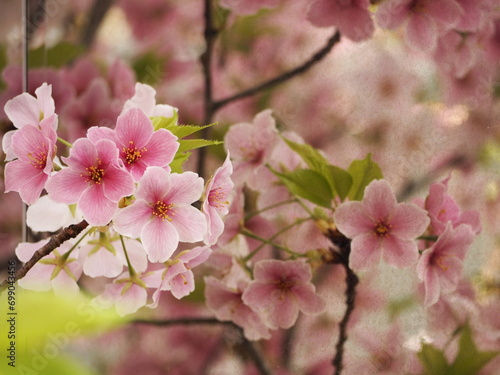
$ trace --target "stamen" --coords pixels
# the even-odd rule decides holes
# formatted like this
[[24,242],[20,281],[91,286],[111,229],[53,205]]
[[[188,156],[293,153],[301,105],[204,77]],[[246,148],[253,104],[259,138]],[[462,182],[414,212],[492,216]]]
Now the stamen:
[[386,224],[384,220],[379,220],[375,226],[374,230],[374,234],[378,236],[379,237],[389,237],[390,235],[390,230],[392,226],[393,225],[387,224]]
[[48,156],[47,153],[47,148],[45,144],[46,143],[42,143],[42,147],[37,147],[37,151],[33,153],[28,153],[28,158],[31,159],[31,160],[30,164],[36,168],[39,169],[43,169],[45,168]]
[[122,148],[122,150],[124,154],[125,159],[129,165],[135,162],[142,157],[142,153],[146,152],[148,150],[145,147],[140,150],[138,150],[138,148],[134,146],[134,141],[129,141],[129,145],[127,149],[127,147]]
[[104,169],[100,168],[100,167],[102,163],[101,161],[98,157],[96,160],[97,162],[97,166],[93,166],[89,167],[86,168],[87,172],[87,176],[83,175],[80,176],[85,177],[87,177],[86,181],[84,182],[88,182],[92,181],[97,184],[100,184],[103,177],[105,173],[104,174]]
[[153,215],[154,215],[164,220],[172,221],[172,218],[169,216],[175,216],[175,211],[171,208],[175,206],[173,205],[175,204],[167,204],[161,201],[158,201],[154,204],[153,209]]

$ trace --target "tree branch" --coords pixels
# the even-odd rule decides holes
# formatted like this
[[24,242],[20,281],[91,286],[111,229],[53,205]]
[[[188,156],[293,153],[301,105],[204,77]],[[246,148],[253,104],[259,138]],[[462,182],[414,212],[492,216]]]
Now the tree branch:
[[[22,266],[16,273],[15,277],[15,281],[16,281],[24,277],[27,273],[39,260],[48,255],[55,249],[63,243],[68,240],[74,238],[84,230],[89,224],[84,220],[79,223],[71,225],[63,229],[58,233],[50,237],[49,241],[41,248],[35,252],[31,259]],[[0,292],[4,290],[8,285],[8,278],[0,284]]]
[[95,36],[100,25],[106,14],[112,5],[114,0],[95,0],[93,7],[91,9],[88,20],[82,33],[81,38],[81,43],[87,47],[91,46],[95,38]]
[[342,265],[346,272],[346,289],[345,293],[346,301],[346,309],[343,317],[339,325],[339,336],[336,345],[336,352],[332,362],[335,369],[335,375],[340,375],[343,368],[343,363],[344,347],[347,340],[347,326],[352,313],[355,307],[356,287],[359,282],[359,279],[349,266],[349,258],[351,247],[351,240],[347,238],[337,230],[329,230],[329,238],[340,250],[340,252],[334,252],[335,257],[332,262]]
[[234,101],[242,99],[256,94],[260,92],[271,88],[307,71],[313,66],[324,58],[341,39],[341,35],[339,31],[336,31],[329,39],[325,45],[306,61],[301,65],[293,69],[263,83],[243,91],[232,96],[221,99],[214,102],[212,110],[215,112],[224,106]]

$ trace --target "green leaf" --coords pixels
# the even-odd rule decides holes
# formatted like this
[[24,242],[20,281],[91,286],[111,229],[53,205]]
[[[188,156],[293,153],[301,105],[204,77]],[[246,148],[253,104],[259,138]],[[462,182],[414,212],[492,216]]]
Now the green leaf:
[[318,150],[307,144],[300,144],[284,138],[283,139],[291,149],[298,153],[307,165],[313,170],[321,174],[328,182],[332,191],[336,193],[343,201],[350,190],[352,183],[352,178],[349,173],[341,168],[331,165],[328,161]]
[[293,195],[306,199],[313,203],[327,208],[331,208],[331,203],[334,196],[329,184],[323,176],[315,171],[306,169],[299,169],[292,172],[280,173],[270,167],[269,168],[285,185]]
[[191,155],[193,153],[189,152],[185,152],[181,153],[178,152],[175,156],[173,160],[169,165],[173,173],[182,173],[183,171],[183,165],[188,159]]
[[448,371],[449,366],[444,355],[443,351],[437,349],[432,345],[423,343],[420,351],[417,355],[423,365],[425,369],[425,375],[446,375]]
[[204,147],[222,144],[224,142],[215,140],[193,139],[188,139],[186,140],[180,140],[178,141],[180,145],[178,150],[178,154],[180,152],[184,152],[199,148]]
[[500,353],[500,351],[479,351],[473,339],[471,329],[468,323],[462,329],[459,344],[459,350],[453,364],[451,365],[449,373],[455,375],[475,375],[492,359]]
[[61,68],[85,52],[85,46],[63,41],[51,48],[47,48],[43,45],[33,50],[29,51],[29,68],[46,67]]
[[159,83],[160,83],[164,75],[164,67],[166,63],[166,58],[158,56],[155,52],[150,51],[137,58],[132,64],[132,69],[135,71],[138,82],[145,83],[154,86]]
[[371,154],[368,154],[366,158],[362,160],[354,160],[349,167],[348,171],[352,178],[352,185],[348,196],[350,200],[361,200],[363,197],[365,188],[372,181],[376,179],[382,179],[383,177],[381,170],[377,163],[371,160]]
[[409,309],[415,305],[415,299],[412,297],[405,297],[397,299],[396,299],[389,301],[388,307],[390,319],[393,320],[399,316],[400,314]]
[[172,118],[158,117],[151,117],[155,130],[162,128],[166,129],[170,131],[180,139],[188,136],[199,131],[212,126],[216,125],[218,123],[214,123],[202,126],[192,125],[183,125],[177,124],[177,112],[176,114],[174,122]]

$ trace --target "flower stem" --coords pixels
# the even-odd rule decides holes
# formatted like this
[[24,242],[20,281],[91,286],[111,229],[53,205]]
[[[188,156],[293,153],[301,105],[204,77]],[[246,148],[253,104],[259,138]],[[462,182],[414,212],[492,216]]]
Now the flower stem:
[[284,205],[292,203],[298,202],[298,199],[294,198],[285,201],[279,202],[275,204],[268,206],[256,211],[250,213],[245,216],[244,220],[245,222],[254,217],[264,212],[278,207]]
[[123,237],[124,236],[120,235],[120,239],[127,263],[127,264],[129,271],[129,275],[132,277],[136,275],[136,273],[132,265],[131,264],[126,248]]
[[60,137],[58,137],[57,140],[65,145],[70,148],[72,148],[72,144],[69,142]]

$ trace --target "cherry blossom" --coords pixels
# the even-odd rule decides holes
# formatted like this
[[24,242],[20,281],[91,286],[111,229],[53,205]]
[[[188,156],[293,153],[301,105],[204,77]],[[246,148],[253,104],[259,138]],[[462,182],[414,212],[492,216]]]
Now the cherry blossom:
[[210,181],[208,183],[205,190],[205,198],[202,207],[207,221],[208,229],[205,241],[208,245],[212,245],[216,243],[217,240],[224,230],[224,224],[221,217],[229,212],[229,195],[230,195],[234,185],[230,177],[233,170],[231,162],[228,154],[224,163],[214,174]]
[[456,288],[460,279],[465,255],[474,238],[474,233],[469,225],[463,225],[453,228],[452,224],[448,223],[444,231],[433,246],[423,252],[417,266],[417,273],[419,278],[424,282],[425,290],[425,305],[428,306],[432,305],[438,301],[441,292],[451,292]]
[[123,235],[133,238],[140,238],[151,262],[164,262],[168,260],[176,249],[179,241],[192,243],[202,240],[206,232],[206,221],[203,214],[190,204],[199,199],[203,190],[203,180],[196,174],[192,172],[187,172],[180,174],[172,174],[159,167],[148,167],[140,181],[135,195],[136,199],[133,204],[118,211],[113,221],[115,230]]
[[326,308],[323,299],[316,294],[314,285],[310,281],[312,276],[310,267],[304,262],[299,260],[293,261],[286,261],[267,259],[256,263],[254,270],[254,279],[243,292],[242,298],[245,304],[264,314],[270,327],[290,328],[295,322],[298,316],[299,310],[307,314],[319,314]]
[[356,42],[368,39],[373,35],[374,29],[374,25],[367,7],[371,4],[369,0],[317,0],[312,4],[308,14],[308,18],[314,25],[322,27],[337,26],[340,32],[348,38]]
[[117,203],[120,199],[133,193],[135,189],[132,177],[118,165],[118,150],[113,142],[104,139],[94,143],[85,138],[75,141],[68,158],[62,158],[68,167],[56,173],[47,183],[46,187],[49,194],[54,201],[69,204],[77,203],[88,223],[93,226],[107,225],[118,208]]
[[170,131],[164,129],[154,130],[151,120],[146,115],[143,111],[137,108],[132,108],[118,117],[114,133],[111,129],[104,127],[91,127],[88,132],[88,137],[91,141],[96,142],[101,139],[109,139],[115,142],[116,146],[119,150],[119,157],[136,182],[140,179],[148,166],[153,166],[166,167],[172,161],[179,146],[177,139]]
[[207,306],[215,315],[220,321],[232,321],[239,326],[243,328],[245,336],[251,340],[269,339],[271,336],[269,329],[261,315],[257,312],[253,310],[250,306],[243,302],[242,297],[243,291],[248,283],[242,280],[236,288],[231,288],[221,281],[211,276],[205,278],[205,294]]
[[28,207],[26,217],[27,225],[34,231],[45,232],[43,231],[55,232],[62,228],[81,221],[83,218],[79,209],[75,207],[73,210],[66,204],[55,202],[47,195],[45,195],[40,197],[37,201]]
[[146,113],[149,117],[163,116],[162,117],[170,118],[174,116],[177,111],[177,108],[164,104],[156,104],[156,90],[152,87],[146,84],[140,83],[136,83],[134,95],[124,103],[122,114],[133,108],[139,108]]
[[[78,260],[78,249],[73,249],[76,241],[67,241],[48,255],[34,265],[28,274],[19,281],[19,285],[27,289],[39,291],[46,291],[53,289],[56,294],[63,295],[67,293],[75,293],[79,291],[79,287],[77,282],[81,275],[82,271],[82,267]],[[47,243],[49,239],[45,239],[34,243],[20,243],[16,248],[15,252],[20,261],[25,262],[29,261],[35,252]]]
[[28,125],[23,127],[15,132],[12,137],[12,153],[19,159],[9,162],[5,167],[5,182],[6,192],[11,191],[17,191],[25,203],[32,204],[40,197],[42,191],[52,172],[52,160],[55,155],[55,144],[57,136],[52,126],[56,121],[56,115],[52,115],[40,122],[40,127]]
[[352,240],[349,261],[350,267],[356,271],[364,270],[376,265],[382,257],[386,263],[399,267],[405,267],[416,263],[418,258],[418,250],[415,238],[422,234],[429,224],[430,220],[424,210],[413,204],[397,203],[394,193],[390,185],[384,180],[374,180],[366,187],[363,200],[359,202],[345,202],[336,209],[334,216],[335,224],[342,233]]

